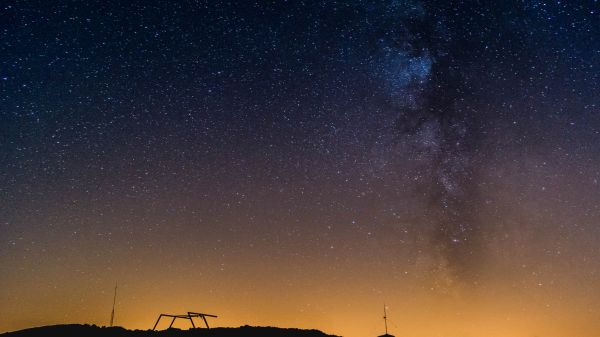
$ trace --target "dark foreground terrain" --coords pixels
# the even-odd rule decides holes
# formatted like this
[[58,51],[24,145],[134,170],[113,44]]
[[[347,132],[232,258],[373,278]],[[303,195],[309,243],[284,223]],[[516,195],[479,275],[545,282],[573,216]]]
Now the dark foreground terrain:
[[171,329],[158,331],[146,330],[129,330],[119,327],[100,327],[93,325],[55,325],[33,328],[0,334],[3,337],[113,337],[217,337],[336,337],[338,336],[329,335],[317,330],[288,329],[268,327],[257,327],[245,326],[237,328],[214,328],[208,329],[200,328],[187,330]]

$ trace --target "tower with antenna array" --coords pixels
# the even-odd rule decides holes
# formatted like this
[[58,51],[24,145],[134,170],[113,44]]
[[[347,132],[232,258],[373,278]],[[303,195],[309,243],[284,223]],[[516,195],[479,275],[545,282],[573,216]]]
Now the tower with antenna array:
[[114,294],[113,300],[113,304],[111,314],[110,323],[110,327],[112,327],[114,322],[115,310],[116,299],[117,293],[117,283],[115,283]]
[[383,316],[385,328],[385,334],[378,337],[395,337],[392,335],[388,334],[387,316],[386,306],[385,303],[383,308],[384,310],[384,316]]

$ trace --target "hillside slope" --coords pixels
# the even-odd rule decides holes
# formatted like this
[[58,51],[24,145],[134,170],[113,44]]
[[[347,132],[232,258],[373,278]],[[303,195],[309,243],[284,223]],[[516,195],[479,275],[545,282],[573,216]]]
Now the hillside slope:
[[244,326],[237,328],[216,328],[206,329],[200,328],[187,330],[171,329],[158,331],[146,330],[129,330],[119,327],[100,327],[92,325],[59,325],[39,327],[1,334],[2,337],[79,337],[83,336],[90,337],[192,337],[338,337],[333,335],[329,335],[317,330],[308,330],[267,327],[258,327]]

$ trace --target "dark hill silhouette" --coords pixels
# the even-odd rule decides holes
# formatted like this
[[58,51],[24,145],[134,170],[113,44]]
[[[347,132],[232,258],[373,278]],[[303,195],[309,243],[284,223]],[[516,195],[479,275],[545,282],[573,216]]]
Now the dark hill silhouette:
[[338,337],[338,336],[326,334],[318,330],[306,330],[290,328],[260,327],[243,326],[238,328],[210,328],[212,329],[199,328],[187,330],[171,329],[157,331],[147,330],[129,330],[119,327],[100,327],[93,325],[82,325],[74,324],[72,325],[58,325],[38,327],[0,334],[3,337],[80,337],[84,336],[89,337]]

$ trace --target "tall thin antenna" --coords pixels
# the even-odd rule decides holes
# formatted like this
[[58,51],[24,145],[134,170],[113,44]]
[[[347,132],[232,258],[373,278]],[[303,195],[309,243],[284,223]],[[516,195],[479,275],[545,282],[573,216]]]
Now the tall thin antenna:
[[113,302],[112,310],[111,314],[110,323],[110,327],[112,327],[114,322],[115,308],[117,292],[117,283],[115,283],[114,295]]
[[385,327],[385,333],[387,336],[388,332],[387,321],[386,306],[384,302],[384,316],[383,316]]

